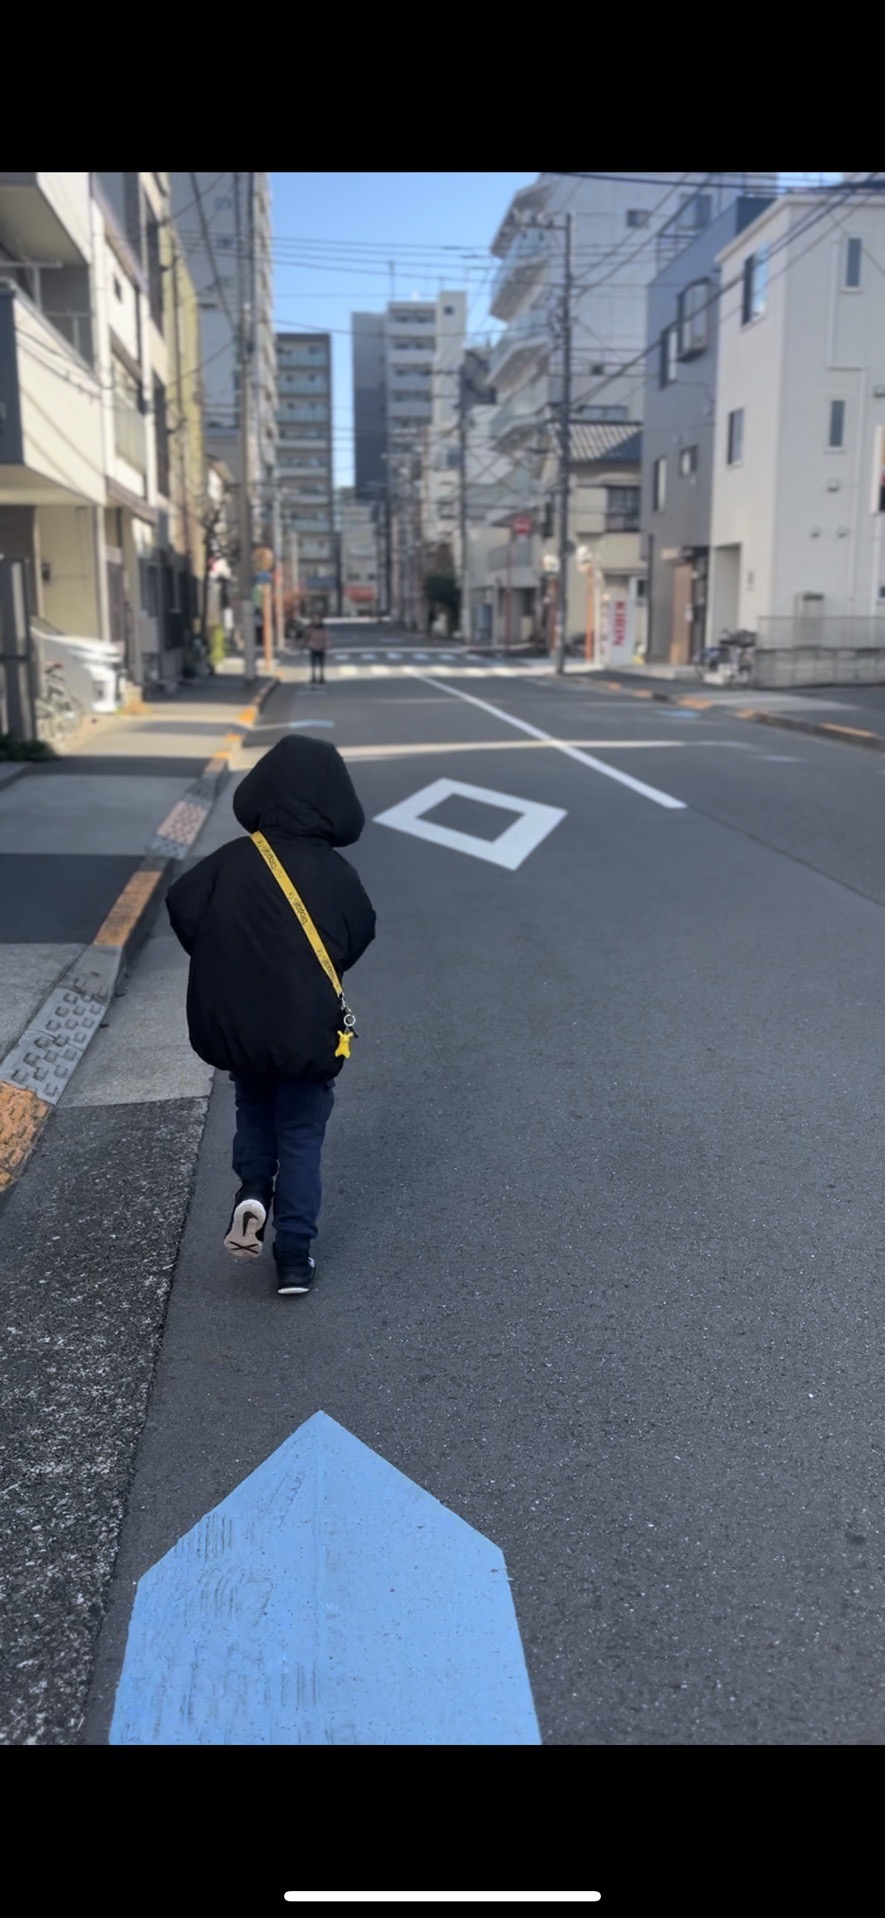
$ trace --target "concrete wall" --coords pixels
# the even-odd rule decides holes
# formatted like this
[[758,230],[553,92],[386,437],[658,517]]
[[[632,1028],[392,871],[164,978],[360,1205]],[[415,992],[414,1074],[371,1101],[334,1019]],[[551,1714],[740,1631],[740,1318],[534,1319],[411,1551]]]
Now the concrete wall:
[[38,534],[41,565],[49,567],[50,577],[42,580],[42,605],[45,618],[62,632],[84,637],[102,637],[101,616],[96,574],[96,517],[94,508],[65,506],[38,508]]

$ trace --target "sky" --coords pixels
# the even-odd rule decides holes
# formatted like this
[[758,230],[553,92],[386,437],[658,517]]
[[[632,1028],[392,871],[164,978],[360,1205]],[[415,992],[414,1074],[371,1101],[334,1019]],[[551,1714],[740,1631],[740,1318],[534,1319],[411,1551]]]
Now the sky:
[[[468,335],[477,340],[498,329],[488,314],[489,288],[496,263],[488,248],[514,192],[538,179],[538,169],[528,172],[271,173],[276,327],[280,330],[323,330],[333,334],[334,485],[353,484],[351,315],[354,310],[382,311],[390,299],[433,299],[444,286],[468,291]],[[782,184],[834,179],[839,175],[783,174]]]

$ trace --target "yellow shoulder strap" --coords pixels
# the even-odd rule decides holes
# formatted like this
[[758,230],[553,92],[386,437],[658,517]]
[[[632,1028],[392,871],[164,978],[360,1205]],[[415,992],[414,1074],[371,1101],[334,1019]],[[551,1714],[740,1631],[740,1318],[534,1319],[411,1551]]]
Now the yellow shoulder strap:
[[341,983],[318,932],[299,894],[265,838],[259,831],[250,836],[269,867],[301,924],[319,961],[331,982],[339,998],[343,997]]

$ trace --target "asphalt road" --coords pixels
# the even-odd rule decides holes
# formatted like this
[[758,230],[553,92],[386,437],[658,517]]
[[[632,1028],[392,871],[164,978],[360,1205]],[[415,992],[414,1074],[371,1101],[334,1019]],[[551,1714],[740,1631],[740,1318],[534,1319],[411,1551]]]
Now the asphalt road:
[[[882,768],[875,755],[537,677],[477,677],[391,662],[390,677],[331,673],[325,694],[286,685],[271,700],[245,766],[294,723],[320,727],[347,755],[370,822],[353,857],[378,912],[378,940],[348,982],[362,1032],[329,1129],[318,1283],[309,1300],[277,1300],[265,1265],[242,1274],[219,1250],[232,1192],[230,1086],[215,1080],[193,1189],[152,1194],[165,1263],[178,1259],[162,1332],[141,1313],[158,1365],[138,1386],[146,1415],[133,1481],[114,1490],[126,1514],[85,1721],[68,1720],[78,1741],[105,1742],[136,1578],[319,1408],[502,1547],[544,1741],[553,1745],[881,1744],[885,1730],[882,1670],[882,1079]],[[12,1253],[27,1264],[44,1206],[89,1186],[83,1154],[113,1152],[115,1225],[126,1243],[126,1180],[136,1182],[139,1245],[151,1214],[151,1168],[180,1097],[183,1123],[201,1124],[205,1087],[168,1076],[143,1098],[143,1078],[104,1103],[98,1052],[86,1109],[64,1103],[11,1211]],[[565,813],[514,868],[374,822],[441,778]],[[432,811],[434,822],[487,844],[513,816],[454,793]],[[202,856],[234,833],[228,790],[198,846]],[[124,1042],[127,998],[111,1014]],[[588,756],[568,757],[538,731]],[[152,1044],[170,1044],[162,1014]]]

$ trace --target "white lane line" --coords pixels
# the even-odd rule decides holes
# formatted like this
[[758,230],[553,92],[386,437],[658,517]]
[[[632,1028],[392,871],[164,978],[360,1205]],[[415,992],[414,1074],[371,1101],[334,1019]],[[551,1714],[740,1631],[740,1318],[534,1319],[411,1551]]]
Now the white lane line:
[[624,785],[662,807],[674,810],[687,810],[685,802],[648,785],[576,748],[570,746],[541,729],[457,688],[415,672],[412,676],[432,686],[437,690],[470,703],[500,720],[535,738],[543,740],[569,757]]

